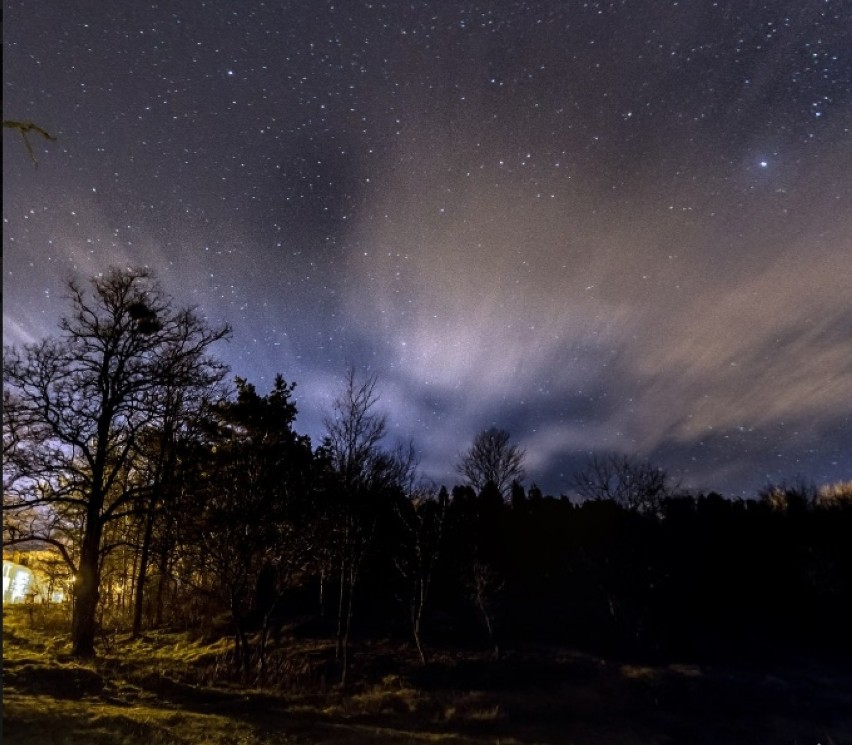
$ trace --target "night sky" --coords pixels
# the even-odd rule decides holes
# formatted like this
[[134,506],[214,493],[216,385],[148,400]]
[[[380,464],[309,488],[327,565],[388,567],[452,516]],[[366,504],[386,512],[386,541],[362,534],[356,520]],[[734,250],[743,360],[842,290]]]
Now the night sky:
[[86,2],[11,0],[4,3],[4,118],[33,120],[59,138],[54,144],[35,139],[36,169],[16,133],[4,130],[3,341],[17,345],[53,333],[64,309],[63,284],[75,272],[87,277],[112,265],[151,266],[180,305],[197,305],[213,323],[231,322],[234,339],[217,353],[265,393],[277,372],[297,383],[298,429],[319,441],[323,413],[342,384],[347,364],[378,376],[392,439],[414,440],[424,473],[449,486],[459,481],[452,464],[477,431],[496,424],[527,449],[527,481],[552,494],[566,493],[577,465],[591,450],[636,453],[668,469],[690,487],[749,495],[766,482],[801,476],[820,483],[852,478],[852,2],[848,0],[622,0],[618,2]]

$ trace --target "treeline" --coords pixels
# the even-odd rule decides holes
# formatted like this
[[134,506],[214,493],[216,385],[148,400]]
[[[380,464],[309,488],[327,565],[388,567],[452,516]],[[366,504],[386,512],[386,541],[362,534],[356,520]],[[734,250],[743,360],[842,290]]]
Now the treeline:
[[269,678],[268,642],[284,626],[334,638],[339,680],[347,682],[353,638],[408,638],[426,665],[431,650],[446,646],[491,649],[495,657],[514,645],[537,642],[578,646],[606,654],[657,659],[849,652],[852,611],[852,484],[821,492],[803,484],[768,488],[753,501],[684,495],[659,470],[632,458],[614,455],[593,457],[574,481],[581,503],[522,487],[523,453],[500,429],[480,432],[457,466],[467,484],[448,490],[420,480],[413,447],[387,447],[376,379],[349,373],[325,421],[325,437],[316,445],[294,430],[293,386],[279,376],[267,394],[242,379],[228,386],[225,368],[209,352],[230,330],[212,328],[191,310],[177,310],[147,271],[115,270],[94,279],[90,289],[70,283],[71,310],[57,338],[6,352],[4,360],[4,538],[7,546],[37,543],[54,547],[71,582],[73,649],[79,657],[95,654],[99,627],[117,623],[135,635],[168,624],[205,631],[225,623],[233,637],[233,671],[248,682]]
[[[517,489],[511,503],[458,488],[454,493],[452,523],[459,526],[448,549],[448,566],[471,566],[471,554],[479,554],[495,580],[492,606],[507,644],[535,640],[578,645],[602,654],[651,659],[720,659],[850,649],[848,630],[852,615],[852,546],[849,541],[852,513],[850,502],[798,501],[799,490],[790,491],[789,507],[779,508],[776,499],[728,500],[717,494],[665,497],[658,512],[638,512],[612,500],[593,500],[578,504]],[[458,614],[462,595],[457,584],[453,606]]]

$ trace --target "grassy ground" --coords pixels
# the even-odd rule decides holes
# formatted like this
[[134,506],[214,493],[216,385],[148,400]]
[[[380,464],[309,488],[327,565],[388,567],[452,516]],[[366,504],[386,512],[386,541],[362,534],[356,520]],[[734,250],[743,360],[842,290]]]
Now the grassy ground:
[[3,742],[24,745],[119,744],[233,745],[446,743],[451,745],[561,743],[580,745],[675,745],[787,743],[801,745],[852,743],[852,672],[847,667],[803,662],[781,670],[717,669],[683,665],[647,667],[610,662],[566,650],[543,648],[510,652],[498,663],[483,655],[440,654],[423,670],[408,650],[387,644],[359,648],[355,658],[355,678],[362,682],[343,693],[330,683],[332,652],[325,641],[283,638],[271,665],[284,688],[257,690],[221,683],[227,640],[193,640],[183,633],[155,633],[133,642],[121,634],[111,637],[97,660],[83,666],[70,658],[65,631],[39,610],[3,609]]

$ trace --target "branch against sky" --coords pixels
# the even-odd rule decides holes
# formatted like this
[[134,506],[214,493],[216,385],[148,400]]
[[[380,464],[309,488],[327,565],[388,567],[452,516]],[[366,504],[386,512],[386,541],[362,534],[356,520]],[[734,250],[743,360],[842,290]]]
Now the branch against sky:
[[475,488],[480,491],[490,482],[497,487],[503,497],[507,496],[513,482],[522,480],[525,475],[524,462],[525,450],[510,442],[510,432],[492,427],[477,434],[469,449],[460,456],[457,465],[458,472]]
[[3,119],[3,128],[10,128],[18,131],[30,158],[36,167],[39,165],[33,149],[32,143],[30,142],[29,135],[33,133],[40,135],[45,139],[49,141],[57,141],[55,137],[42,127],[30,121],[7,120]]

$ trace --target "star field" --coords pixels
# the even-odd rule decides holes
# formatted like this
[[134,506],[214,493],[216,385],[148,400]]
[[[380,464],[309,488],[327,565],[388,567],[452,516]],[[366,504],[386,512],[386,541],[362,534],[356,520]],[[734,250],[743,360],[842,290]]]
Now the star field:
[[213,322],[231,322],[235,338],[218,353],[263,390],[278,372],[298,383],[299,429],[318,439],[324,407],[339,388],[347,363],[378,374],[394,437],[415,440],[425,473],[451,486],[455,457],[484,426],[503,426],[527,449],[529,479],[551,493],[565,492],[575,467],[591,450],[616,450],[648,456],[694,487],[749,494],[768,480],[802,476],[821,482],[852,478],[852,8],[848,0],[770,2],[627,0],[616,2],[378,2],[114,4],[10,1],[4,5],[4,118],[33,120],[59,138],[54,144],[35,140],[37,170],[14,134],[4,134],[4,340],[15,345],[53,332],[64,305],[62,284],[71,273],[93,274],[112,264],[152,266],[179,303],[199,305]]

